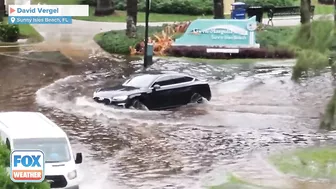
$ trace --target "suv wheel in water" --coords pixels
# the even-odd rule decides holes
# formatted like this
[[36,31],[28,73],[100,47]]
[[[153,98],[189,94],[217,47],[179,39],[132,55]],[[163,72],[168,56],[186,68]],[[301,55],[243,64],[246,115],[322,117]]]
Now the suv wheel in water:
[[194,93],[191,98],[190,102],[193,103],[202,103],[203,101],[203,97],[198,93]]
[[133,100],[132,103],[131,107],[135,108],[133,109],[142,110],[148,110],[148,109],[142,102],[137,99]]

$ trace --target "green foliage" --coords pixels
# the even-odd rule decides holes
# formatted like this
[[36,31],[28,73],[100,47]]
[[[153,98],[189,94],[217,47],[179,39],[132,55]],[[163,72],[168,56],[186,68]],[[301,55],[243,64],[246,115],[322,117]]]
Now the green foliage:
[[0,188],[3,189],[50,189],[50,185],[46,182],[38,183],[16,183],[12,182],[8,173],[7,170],[6,170],[9,165],[10,157],[10,149],[9,151],[6,145],[0,142]]
[[20,28],[16,25],[1,23],[0,24],[0,41],[5,42],[16,42],[19,38],[20,34],[19,29]]
[[314,71],[314,75],[318,75],[321,70],[325,68],[328,64],[328,58],[326,55],[314,50],[304,50],[300,52],[295,65],[293,68],[293,72],[292,77],[295,81],[296,80],[303,76],[309,76],[309,70],[310,70]]
[[[145,33],[145,29],[143,26],[139,26],[138,28],[137,26],[137,36],[134,38],[130,38],[126,36],[125,31],[126,30],[112,31],[101,34],[99,34],[95,37],[95,41],[106,51],[110,53],[123,54],[129,54],[130,52],[129,47],[132,46],[132,47],[139,42],[144,40]],[[158,32],[162,31],[162,27],[149,27],[149,34],[151,35],[157,32]]]
[[274,48],[276,47],[288,45],[289,42],[297,29],[296,27],[269,27],[271,28],[266,28],[266,29],[256,33],[256,42],[259,43],[262,48]]
[[10,161],[10,151],[5,144],[4,144],[0,142],[0,166],[2,166],[9,167]]
[[297,31],[292,40],[291,43],[303,49],[310,49],[318,51],[322,53],[323,53],[329,50],[332,46],[334,39],[334,26],[332,22],[333,21],[323,20],[317,20],[319,21],[314,21],[310,24],[304,25]]
[[271,156],[271,160],[278,169],[284,173],[293,174],[304,177],[323,178],[335,178],[336,174],[336,150],[333,148],[313,148],[311,149],[304,149],[293,151],[295,152],[286,153],[279,155]]
[[271,6],[269,5],[278,6],[291,6],[295,3],[294,2],[293,0],[244,0],[246,1],[242,1],[244,2],[248,5],[261,6]]
[[328,58],[330,54],[330,50],[335,46],[335,38],[334,27],[332,21],[320,20],[310,23],[312,24],[303,25],[296,33],[290,43],[303,50],[299,54],[296,65],[293,68],[293,73],[292,78],[295,80],[299,79],[302,76],[308,76],[311,69],[316,75],[321,70],[328,66]]

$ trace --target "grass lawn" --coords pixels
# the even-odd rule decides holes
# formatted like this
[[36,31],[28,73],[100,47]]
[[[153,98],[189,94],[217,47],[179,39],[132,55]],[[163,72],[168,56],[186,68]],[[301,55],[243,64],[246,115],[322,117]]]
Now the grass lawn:
[[270,189],[262,186],[259,186],[251,184],[248,183],[233,175],[231,175],[226,179],[228,180],[224,183],[220,185],[214,186],[212,186],[208,189]]
[[277,168],[281,171],[287,174],[292,174],[303,177],[320,178],[336,178],[336,149],[333,147],[323,148],[315,148],[303,149],[299,150],[289,153],[278,155],[272,156],[270,159]]
[[[28,42],[39,42],[43,41],[43,37],[30,25],[20,25],[22,24],[18,25],[19,26],[20,34],[21,38],[28,39]],[[3,21],[7,23],[8,19],[6,16]]]
[[315,15],[324,14],[333,14],[334,10],[334,9],[333,5],[323,5],[319,4],[317,0],[312,0],[311,4],[316,6],[315,9],[314,15],[315,13]]

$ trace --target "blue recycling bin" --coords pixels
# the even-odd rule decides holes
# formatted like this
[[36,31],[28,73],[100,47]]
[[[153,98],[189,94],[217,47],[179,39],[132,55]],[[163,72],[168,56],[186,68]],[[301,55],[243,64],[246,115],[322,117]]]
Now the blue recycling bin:
[[231,19],[245,19],[246,17],[246,4],[242,2],[236,2],[232,4],[231,3],[232,8],[231,15]]

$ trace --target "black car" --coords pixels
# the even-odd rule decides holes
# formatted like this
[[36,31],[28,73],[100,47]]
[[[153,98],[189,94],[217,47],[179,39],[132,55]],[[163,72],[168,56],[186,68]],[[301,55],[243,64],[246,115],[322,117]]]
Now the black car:
[[202,103],[204,98],[209,101],[211,98],[211,93],[210,88],[207,82],[201,81],[191,76],[185,74],[177,73],[150,72],[152,73],[146,73],[138,74],[125,81],[124,83],[111,87],[97,89],[93,95],[93,99],[97,102],[104,103],[107,105],[114,105],[128,108],[156,110],[172,108],[191,103]]

